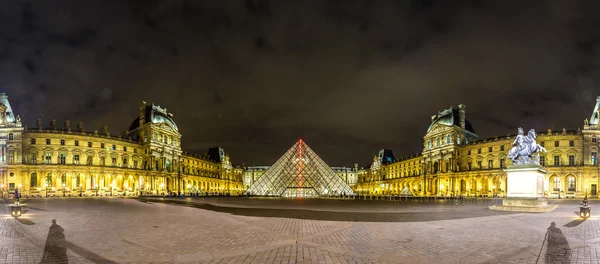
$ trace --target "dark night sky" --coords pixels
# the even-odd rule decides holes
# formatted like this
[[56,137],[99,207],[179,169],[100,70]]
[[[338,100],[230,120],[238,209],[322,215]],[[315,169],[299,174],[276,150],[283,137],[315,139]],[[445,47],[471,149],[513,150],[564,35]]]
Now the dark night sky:
[[600,95],[598,69],[600,41],[599,1],[353,1],[347,0],[249,1],[91,1],[6,1],[0,10],[0,89],[7,93],[14,109],[30,127],[41,117],[45,126],[54,118],[61,124],[68,118],[74,124],[83,120],[87,130],[99,129],[106,124],[113,133],[123,132],[137,115],[138,101],[154,102],[173,112],[186,150],[202,153],[215,144],[226,149],[235,164],[270,165],[299,138],[303,139],[332,166],[351,165],[356,162],[366,165],[380,148],[392,148],[397,157],[419,152],[431,116],[444,108],[461,103],[467,104],[467,115],[480,137],[514,134],[517,126],[542,130],[582,127],[583,119],[590,115],[596,95]]

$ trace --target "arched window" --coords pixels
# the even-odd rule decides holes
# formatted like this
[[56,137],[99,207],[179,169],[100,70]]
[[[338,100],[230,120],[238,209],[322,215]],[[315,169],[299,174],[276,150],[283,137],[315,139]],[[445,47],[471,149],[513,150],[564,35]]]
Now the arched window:
[[67,187],[67,178],[66,174],[62,174],[61,178],[61,182],[63,187]]
[[446,137],[446,144],[450,144],[451,140],[451,136],[449,133]]
[[81,187],[81,174],[79,174],[76,179],[76,185],[77,187]]
[[576,190],[576,178],[573,176],[569,176],[568,179],[568,191],[571,192],[575,192]]
[[435,146],[439,146],[440,144],[440,139],[438,136],[437,141],[437,145]]
[[171,170],[171,163],[169,159],[167,159],[166,162],[166,169],[169,173]]
[[45,181],[45,185],[48,186],[52,186],[52,175],[49,173],[46,177]]
[[38,187],[38,184],[37,173],[33,172],[35,173],[31,173],[30,183],[30,187],[32,188],[34,187]]
[[153,134],[153,139],[154,141],[158,141],[158,134],[159,133],[155,132]]
[[558,177],[554,177],[553,180],[553,190],[556,191],[560,191],[560,178]]
[[431,140],[428,140],[427,147],[430,148],[431,148]]

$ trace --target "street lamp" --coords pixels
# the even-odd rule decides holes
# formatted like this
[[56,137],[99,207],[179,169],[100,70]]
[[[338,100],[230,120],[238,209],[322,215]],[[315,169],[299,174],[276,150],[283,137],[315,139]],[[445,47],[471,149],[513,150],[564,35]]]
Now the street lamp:
[[114,186],[114,183],[111,183],[110,186],[110,196],[114,195],[112,194]]
[[63,188],[63,197],[65,197],[66,188],[66,184],[64,183],[62,184]]
[[44,184],[46,195],[44,196],[48,197],[48,184],[46,183]]
[[442,183],[440,186],[440,196],[443,196],[444,185]]
[[82,193],[83,189],[82,191],[82,186],[83,185],[79,184],[79,195],[81,198],[82,195]]

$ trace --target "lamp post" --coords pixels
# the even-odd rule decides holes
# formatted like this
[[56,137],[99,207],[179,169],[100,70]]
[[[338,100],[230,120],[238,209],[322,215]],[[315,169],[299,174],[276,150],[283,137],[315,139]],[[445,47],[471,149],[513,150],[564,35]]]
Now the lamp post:
[[444,185],[442,183],[440,186],[440,196],[443,196]]
[[110,186],[110,196],[112,196],[113,189],[114,187],[114,183],[111,183]]
[[62,184],[63,190],[62,188],[63,196],[64,198],[65,196],[66,188],[66,184],[64,183]]
[[48,195],[48,184],[46,183],[44,184],[45,190],[45,196],[47,199]]
[[4,184],[0,184],[0,190],[2,198],[4,198]]
[[83,192],[82,186],[83,185],[79,184],[79,197],[82,197],[82,190]]

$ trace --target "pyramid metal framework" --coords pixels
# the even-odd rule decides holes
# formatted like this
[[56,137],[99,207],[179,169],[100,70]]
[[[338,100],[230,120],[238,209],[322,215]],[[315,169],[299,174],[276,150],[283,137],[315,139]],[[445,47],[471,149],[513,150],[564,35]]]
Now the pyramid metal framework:
[[311,197],[323,195],[354,195],[353,191],[310,147],[300,139],[247,190],[247,194],[251,195],[264,196],[303,197]]

